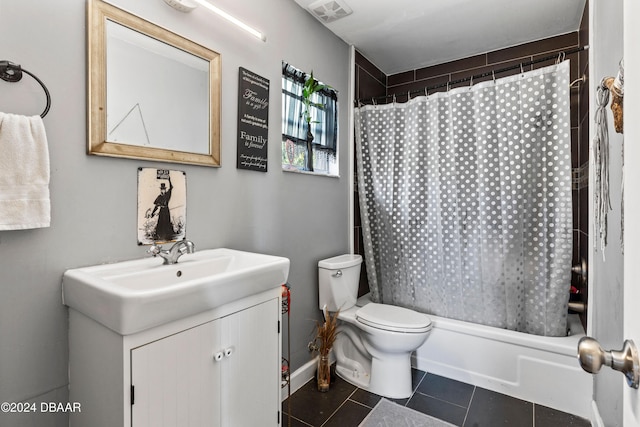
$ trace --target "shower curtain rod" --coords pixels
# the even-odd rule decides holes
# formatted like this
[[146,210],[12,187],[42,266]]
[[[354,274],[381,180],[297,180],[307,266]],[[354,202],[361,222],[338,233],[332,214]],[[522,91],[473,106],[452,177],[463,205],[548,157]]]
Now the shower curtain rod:
[[[471,76],[448,82],[430,86],[421,89],[408,91],[407,94],[410,99],[412,94],[427,93],[432,90],[457,84],[485,77],[492,76],[509,71],[542,62],[548,61],[552,59],[558,59],[558,62],[562,61],[567,55],[590,49],[588,44],[586,46],[575,48],[552,55],[511,66]],[[375,100],[385,100],[394,97],[399,94],[392,94],[390,95],[378,96],[376,97],[354,100],[355,105],[357,106],[363,103],[363,101],[371,101],[375,104]]]

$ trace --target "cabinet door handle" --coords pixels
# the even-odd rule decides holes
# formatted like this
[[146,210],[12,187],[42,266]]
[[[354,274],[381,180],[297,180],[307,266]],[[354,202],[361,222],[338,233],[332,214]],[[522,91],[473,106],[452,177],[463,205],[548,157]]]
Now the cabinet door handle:
[[230,357],[232,355],[233,351],[233,347],[229,347],[224,350],[224,356],[226,357]]
[[214,361],[217,362],[221,360],[224,356],[222,351],[221,351],[214,353],[213,358]]

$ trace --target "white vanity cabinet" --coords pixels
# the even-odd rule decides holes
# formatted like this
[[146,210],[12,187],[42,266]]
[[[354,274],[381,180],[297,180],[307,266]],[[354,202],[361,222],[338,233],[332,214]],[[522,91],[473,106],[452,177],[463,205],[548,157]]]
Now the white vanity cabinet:
[[224,305],[215,309],[130,335],[122,336],[78,312],[70,308],[70,402],[79,402],[83,411],[71,415],[71,426],[180,427],[220,426],[231,427],[280,426],[280,404],[281,346],[281,289],[277,287]]

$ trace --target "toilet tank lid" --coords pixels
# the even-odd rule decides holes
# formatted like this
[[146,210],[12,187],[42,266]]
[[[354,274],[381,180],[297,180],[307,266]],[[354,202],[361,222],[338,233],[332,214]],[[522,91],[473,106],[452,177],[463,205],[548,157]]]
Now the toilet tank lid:
[[339,269],[351,267],[361,264],[362,260],[361,255],[357,254],[346,254],[322,260],[318,262],[318,267],[326,269]]

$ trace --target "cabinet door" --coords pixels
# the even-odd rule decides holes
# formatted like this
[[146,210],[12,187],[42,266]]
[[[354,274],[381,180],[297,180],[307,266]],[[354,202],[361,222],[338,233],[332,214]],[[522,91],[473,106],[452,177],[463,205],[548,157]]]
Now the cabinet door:
[[219,349],[220,321],[214,321],[131,350],[131,383],[134,387],[134,401],[132,407],[132,427],[183,427],[220,426],[220,361],[216,362],[212,357]]
[[131,383],[135,388],[132,409],[132,427],[235,427],[278,426],[280,417],[280,341],[279,336],[280,304],[276,298],[222,318],[131,350]]
[[274,299],[220,319],[223,348],[232,350],[221,365],[222,385],[221,395],[222,403],[222,427],[240,427],[273,426],[279,425],[280,397],[280,382],[281,368],[279,330],[280,310],[278,300]]

